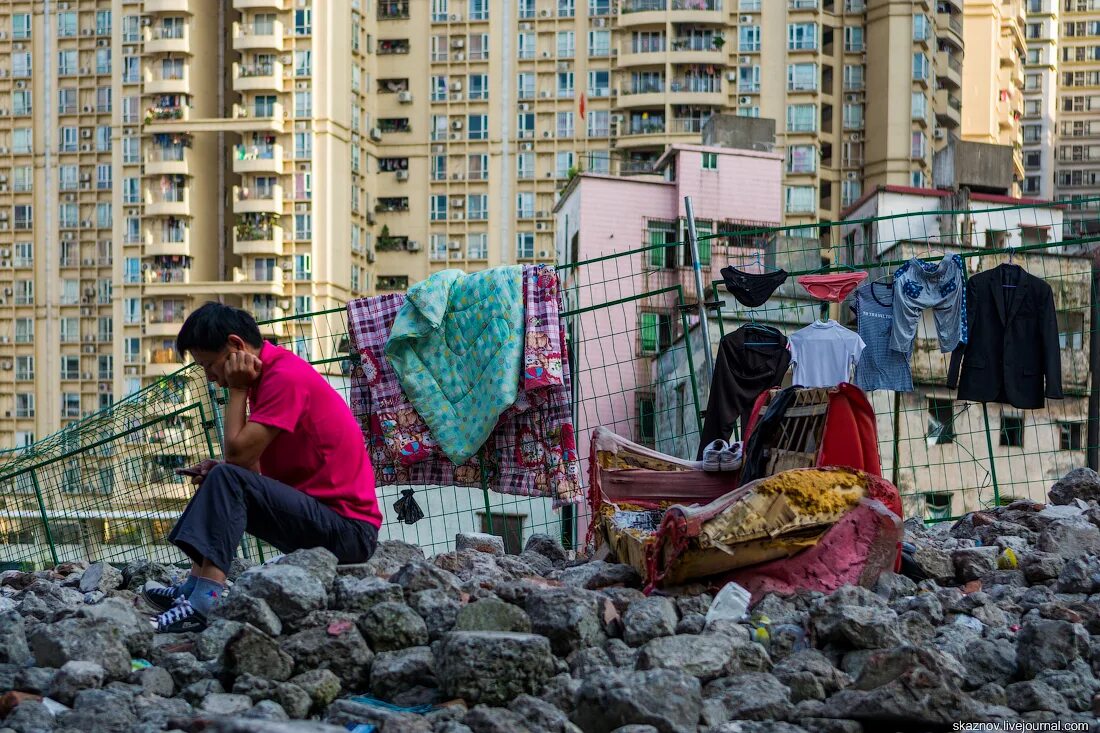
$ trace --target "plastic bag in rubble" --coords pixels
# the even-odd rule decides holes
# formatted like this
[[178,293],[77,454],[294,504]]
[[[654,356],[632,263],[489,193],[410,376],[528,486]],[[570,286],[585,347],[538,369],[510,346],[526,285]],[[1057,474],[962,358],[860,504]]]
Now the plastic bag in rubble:
[[749,591],[737,583],[731,582],[724,586],[714,598],[707,612],[705,621],[708,626],[716,620],[728,620],[734,622],[739,622],[744,618],[751,600],[751,595]]
[[394,503],[393,508],[397,515],[399,521],[410,525],[415,523],[424,517],[423,512],[413,497],[415,491],[411,489],[406,489],[401,491],[402,497]]

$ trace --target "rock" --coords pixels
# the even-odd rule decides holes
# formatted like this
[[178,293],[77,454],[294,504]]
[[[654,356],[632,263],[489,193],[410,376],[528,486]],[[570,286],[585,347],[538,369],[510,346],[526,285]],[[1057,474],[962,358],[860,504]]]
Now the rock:
[[523,720],[532,731],[545,731],[549,733],[580,733],[579,729],[572,723],[564,712],[558,709],[547,705],[541,700],[526,694],[522,694],[516,697],[509,705],[510,710],[520,715]]
[[914,563],[926,577],[936,581],[945,581],[954,580],[956,572],[951,554],[945,550],[935,546],[919,546],[913,556]]
[[227,580],[231,583],[236,583],[240,576],[247,570],[258,565],[251,559],[238,556],[231,560],[229,572],[227,574]]
[[89,566],[82,574],[78,588],[83,593],[98,591],[104,593],[118,589],[123,585],[123,573],[113,566],[104,562],[96,562]]
[[200,705],[209,695],[225,693],[225,689],[219,680],[206,678],[195,682],[181,690],[180,695],[185,700],[193,705]]
[[437,589],[429,589],[414,593],[409,598],[409,604],[424,620],[428,630],[430,639],[434,641],[439,639],[454,628],[462,605],[456,597],[445,591]]
[[526,608],[534,633],[547,637],[555,654],[564,657],[581,648],[601,645],[606,638],[602,628],[600,612],[600,597],[594,593],[574,588],[554,588],[532,593],[527,597]]
[[357,627],[352,626],[334,635],[326,628],[321,627],[307,629],[281,641],[281,649],[292,657],[298,670],[329,669],[339,678],[343,687],[350,690],[360,689],[367,682],[373,654]]
[[89,689],[78,692],[72,711],[65,712],[58,716],[58,727],[62,729],[70,729],[94,732],[129,732],[137,721],[133,696],[122,691],[109,689]]
[[526,633],[531,632],[531,622],[526,612],[517,606],[503,601],[497,598],[488,598],[463,606],[458,613],[454,629],[461,631],[498,631]]
[[290,718],[296,720],[307,718],[312,705],[312,700],[308,693],[293,683],[285,682],[277,685],[275,689],[274,698]]
[[464,725],[474,733],[533,733],[532,729],[526,726],[521,715],[508,709],[478,705],[468,712],[463,721]]
[[1002,686],[1015,676],[1017,668],[1015,646],[1006,639],[979,639],[969,643],[966,648],[966,654],[957,658],[966,668],[965,679],[967,688],[979,688],[993,682]]
[[1035,680],[1027,680],[1008,685],[1005,689],[1005,696],[1009,707],[1019,712],[1044,710],[1056,713],[1067,713],[1068,709],[1065,701],[1057,690],[1042,682]]
[[624,631],[623,639],[628,645],[638,647],[655,638],[670,636],[676,633],[677,609],[669,598],[653,596],[633,603],[627,610],[623,619]]
[[790,689],[770,673],[752,673],[723,678],[710,683],[703,689],[703,695],[708,704],[704,717],[707,724],[716,725],[731,720],[772,720],[784,717],[791,704]]
[[983,546],[957,549],[952,554],[952,560],[955,570],[956,579],[962,583],[978,579],[987,574],[996,570],[999,551],[995,546]]
[[607,655],[613,666],[634,670],[639,650],[628,646],[620,639],[613,638],[607,640],[603,648]]
[[194,655],[188,652],[182,652],[165,655],[157,662],[166,669],[172,677],[177,688],[183,688],[210,675],[210,669],[204,664],[198,661]]
[[965,678],[966,670],[956,658],[932,649],[908,645],[902,645],[892,649],[876,651],[869,651],[853,687],[860,690],[872,690],[883,686],[902,678],[905,673],[914,669],[924,669],[936,674],[940,683],[953,687],[959,686]]
[[462,592],[460,579],[451,573],[425,561],[413,561],[402,567],[390,580],[402,587],[407,597],[419,592],[433,589],[444,592],[456,598],[460,597]]
[[537,533],[530,536],[524,547],[524,552],[533,552],[545,557],[557,566],[565,563],[568,559],[568,554],[562,546],[559,540],[546,534]]
[[119,597],[111,597],[96,605],[79,607],[76,612],[76,617],[97,620],[101,627],[105,626],[120,636],[131,657],[143,658],[149,654],[153,643],[153,631],[148,618],[138,611],[133,604]]
[[316,709],[322,709],[338,697],[341,690],[340,679],[328,669],[309,670],[292,678],[288,682],[296,685],[305,691],[310,697]]
[[361,613],[366,612],[379,603],[388,602],[400,603],[405,601],[405,596],[402,587],[375,576],[360,578],[349,576],[340,576],[335,583],[335,598],[334,607],[339,610]]
[[280,704],[272,700],[262,700],[250,709],[242,713],[242,717],[250,719],[269,721],[289,721],[289,716]]
[[114,629],[93,619],[83,618],[68,618],[54,623],[40,625],[30,634],[29,643],[38,664],[58,668],[70,661],[84,661],[96,663],[105,670],[108,680],[124,679],[130,672],[130,655],[123,641],[123,633],[118,629]]
[[209,626],[200,633],[195,641],[194,654],[199,660],[206,661],[215,660],[220,664],[224,663],[224,654],[229,643],[246,625],[237,621],[230,621],[223,618],[215,618],[210,621]]
[[1036,545],[1038,550],[1057,554],[1069,561],[1085,555],[1100,555],[1100,529],[1082,517],[1074,517],[1051,522],[1042,532]]
[[1057,505],[1070,505],[1076,500],[1100,502],[1100,474],[1090,468],[1080,467],[1072,470],[1053,485],[1048,493],[1051,503]]
[[410,647],[427,645],[429,638],[427,627],[423,619],[404,603],[384,602],[374,606],[360,617],[358,627],[374,651],[391,651]]
[[1074,660],[1089,653],[1089,638],[1087,632],[1079,625],[1059,620],[1039,620],[1025,623],[1017,635],[1017,661],[1020,676],[1025,680],[1033,678],[1043,670],[1058,669],[1066,669]]
[[517,556],[517,559],[523,562],[532,569],[540,576],[544,577],[554,571],[555,567],[554,563],[550,559],[543,555],[532,551],[526,551]]
[[654,726],[648,725],[631,724],[631,725],[622,726],[616,729],[611,733],[658,733],[658,729]]
[[331,590],[336,577],[338,561],[335,555],[330,551],[321,547],[315,547],[307,549],[300,549],[283,556],[277,561],[277,565],[286,565],[299,567],[305,570],[313,577],[320,581],[327,591]]
[[448,634],[434,651],[436,675],[445,694],[462,698],[472,704],[503,705],[520,693],[535,693],[553,675],[555,667],[548,639],[536,635],[500,632],[468,632],[460,631]]
[[1076,593],[1089,594],[1100,593],[1100,557],[1092,555],[1072,559],[1065,564],[1058,576],[1058,580],[1055,587],[1059,593]]
[[583,678],[600,670],[613,668],[613,665],[605,650],[599,647],[587,647],[571,654],[568,659],[569,668],[574,677]]
[[852,681],[850,676],[834,667],[820,651],[808,649],[793,654],[777,664],[772,670],[772,674],[790,689],[792,702],[798,702],[805,699],[814,699],[821,700],[850,685]]
[[244,625],[237,634],[227,644],[225,650],[226,666],[230,672],[237,675],[248,674],[276,681],[282,681],[289,678],[293,670],[294,660],[274,639],[255,627]]
[[665,669],[680,671],[698,678],[704,682],[735,673],[765,671],[771,668],[771,662],[765,650],[758,644],[725,634],[664,636],[650,641],[640,650],[636,664],[638,670]]
[[31,653],[26,636],[24,619],[19,612],[12,610],[0,612],[0,663],[22,665],[31,659]]
[[897,573],[889,572],[885,572],[880,575],[875,585],[875,592],[880,596],[888,600],[892,600],[897,598],[914,595],[916,591],[916,583],[906,576]]
[[572,712],[575,708],[577,695],[581,682],[564,672],[553,677],[546,683],[538,694],[539,698],[551,705],[568,713]]
[[652,725],[661,733],[678,733],[696,730],[702,701],[700,683],[693,677],[674,670],[656,669],[652,670],[593,675],[584,680],[578,689],[576,708],[571,715],[571,720],[586,733],[603,733],[625,725],[634,724]]
[[252,708],[252,702],[247,696],[228,693],[216,693],[206,696],[199,707],[199,711],[212,715],[233,715],[245,712]]
[[393,575],[410,562],[425,561],[424,551],[418,546],[398,540],[384,540],[379,542],[374,554],[367,562],[360,565],[338,566],[337,571],[339,575],[350,575],[358,577],[366,577],[370,575],[387,578]]
[[[472,550],[464,550],[455,552],[437,554],[431,561],[435,566],[453,575],[466,584],[465,588],[468,592],[473,588],[482,589],[482,586],[512,580],[516,577],[510,570],[504,567],[506,559],[504,556],[496,556]],[[536,574],[528,567],[525,574],[530,575]]]
[[503,556],[506,552],[503,538],[497,535],[484,533],[474,533],[457,533],[456,538],[456,551],[470,550],[489,554]]
[[265,600],[241,593],[229,593],[222,602],[218,603],[211,611],[210,618],[220,618],[252,625],[270,636],[278,636],[282,634],[283,628],[281,621]]
[[3,721],[6,728],[19,733],[40,733],[54,730],[55,724],[55,717],[42,702],[35,700],[25,700],[18,705]]
[[325,719],[327,723],[351,727],[361,724],[373,725],[377,729],[392,733],[432,733],[432,726],[423,716],[389,710],[376,706],[345,699],[334,701],[325,712]]
[[37,694],[46,695],[52,686],[53,679],[58,670],[46,667],[24,667],[18,671],[15,677],[13,686],[17,691]]
[[250,568],[241,575],[231,592],[246,594],[265,601],[270,608],[284,624],[293,624],[311,612],[325,608],[327,594],[323,582],[301,566],[287,564],[276,564]]
[[437,685],[434,669],[435,661],[432,651],[427,645],[390,652],[379,653],[374,657],[370,674],[370,689],[372,694],[381,699],[390,701],[402,692],[415,686],[424,686],[433,687]]
[[77,661],[71,661],[65,663],[53,678],[49,692],[50,697],[65,705],[71,705],[79,692],[85,689],[97,689],[103,686],[106,675],[105,670],[99,665],[91,662]]
[[633,567],[625,564],[614,564],[601,561],[592,561],[584,564],[555,571],[548,576],[551,579],[560,581],[565,585],[593,590],[615,585],[624,585],[630,587],[639,587],[642,579]]
[[705,615],[697,613],[687,613],[677,623],[675,631],[676,634],[701,634],[705,630],[706,624],[706,619]]
[[1032,551],[1022,556],[1020,563],[1021,569],[1029,583],[1040,583],[1058,578],[1066,562],[1065,558],[1058,554],[1038,551]]
[[141,686],[145,694],[163,697],[171,697],[175,689],[175,685],[171,675],[166,669],[158,666],[150,666],[131,673],[130,682]]
[[252,715],[245,717],[216,719],[209,721],[203,729],[204,733],[346,733],[347,729],[331,725],[313,722],[309,723],[286,723],[267,720],[259,720],[251,719]]
[[835,605],[824,613],[812,617],[813,630],[819,643],[832,642],[859,649],[879,649],[893,646],[900,642],[896,613],[889,609],[849,605]]

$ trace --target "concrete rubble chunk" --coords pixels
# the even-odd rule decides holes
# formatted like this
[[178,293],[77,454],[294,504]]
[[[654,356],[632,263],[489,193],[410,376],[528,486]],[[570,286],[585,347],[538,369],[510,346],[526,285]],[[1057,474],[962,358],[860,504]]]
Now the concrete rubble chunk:
[[602,599],[596,594],[576,588],[553,588],[533,592],[527,597],[525,609],[531,621],[533,632],[549,639],[554,653],[564,657],[581,648],[601,645],[606,638],[601,617]]
[[686,733],[696,730],[702,705],[701,686],[696,678],[675,670],[658,669],[593,675],[585,679],[578,689],[576,708],[570,717],[585,733],[602,733],[625,725],[636,724],[652,725],[661,733]]
[[283,628],[282,622],[265,600],[247,594],[243,592],[229,594],[211,610],[210,618],[221,618],[251,625],[271,636],[278,636],[282,634]]
[[557,580],[566,585],[593,590],[597,590],[605,587],[620,585],[631,587],[638,587],[641,583],[641,578],[637,571],[630,565],[605,562],[596,560],[586,563],[554,571],[548,577],[553,580]]
[[279,647],[293,659],[295,667],[300,671],[315,669],[329,669],[339,678],[343,687],[350,690],[360,689],[366,684],[374,654],[356,626],[331,629],[324,627],[314,627],[282,639]]
[[366,612],[379,603],[388,602],[402,603],[405,599],[404,591],[401,586],[376,576],[370,576],[362,578],[344,575],[339,577],[335,582],[334,609],[360,613]]
[[429,634],[425,622],[413,609],[401,602],[385,602],[374,605],[369,611],[359,616],[358,627],[374,651],[390,651],[424,645],[429,642]]
[[623,637],[627,644],[638,647],[655,638],[675,635],[678,620],[676,606],[669,598],[653,596],[632,603],[627,610],[623,619],[624,631]]
[[103,686],[106,676],[106,671],[98,664],[92,662],[78,661],[70,661],[65,663],[53,678],[49,692],[50,697],[65,705],[71,705],[80,691],[86,689],[97,689]]
[[80,580],[79,588],[82,593],[97,591],[104,593],[118,589],[123,585],[123,573],[108,563],[98,562],[90,565],[83,573]]
[[536,533],[530,536],[524,546],[524,552],[533,552],[545,557],[556,565],[563,564],[568,561],[569,556],[560,541],[546,534]]
[[497,631],[527,633],[531,632],[531,622],[527,614],[522,608],[495,598],[486,598],[464,606],[459,610],[454,629],[461,631]]
[[456,551],[470,550],[489,554],[502,556],[506,554],[505,544],[503,538],[497,535],[484,533],[471,533],[457,533],[455,543]]
[[288,565],[300,567],[308,572],[313,577],[319,580],[327,591],[331,590],[337,574],[338,560],[332,552],[322,547],[301,549],[282,556],[276,563],[280,565]]
[[552,676],[556,667],[548,639],[538,635],[501,632],[474,632],[456,631],[447,635],[434,651],[436,675],[445,694],[464,699],[470,704],[503,705],[521,693],[534,694]]
[[119,631],[94,619],[82,618],[69,618],[54,623],[40,625],[30,634],[29,643],[38,664],[58,668],[70,661],[85,661],[97,664],[104,669],[109,680],[123,679],[130,674],[130,656]]
[[226,645],[225,652],[228,669],[235,675],[250,674],[272,680],[281,681],[288,679],[292,673],[294,662],[290,654],[281,649],[277,641],[255,627],[244,625]]
[[323,582],[303,567],[289,564],[274,564],[254,567],[242,573],[232,592],[250,595],[265,601],[283,624],[293,624],[313,611],[326,608],[327,593]]
[[1052,504],[1059,505],[1070,505],[1076,500],[1100,502],[1100,474],[1088,467],[1078,467],[1069,472],[1052,486],[1049,492],[1049,497]]

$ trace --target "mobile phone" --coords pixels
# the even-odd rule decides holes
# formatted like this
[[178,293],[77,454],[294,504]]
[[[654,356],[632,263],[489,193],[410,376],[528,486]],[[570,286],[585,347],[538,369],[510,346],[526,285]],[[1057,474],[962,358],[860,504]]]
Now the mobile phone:
[[202,476],[202,472],[196,469],[192,468],[180,468],[175,470],[176,475],[191,477],[197,477]]

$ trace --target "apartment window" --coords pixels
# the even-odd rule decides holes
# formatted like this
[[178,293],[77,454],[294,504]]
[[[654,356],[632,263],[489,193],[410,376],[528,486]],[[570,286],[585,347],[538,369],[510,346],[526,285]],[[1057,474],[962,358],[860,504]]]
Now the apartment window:
[[99,355],[97,359],[98,373],[98,378],[101,380],[108,380],[113,378],[113,355],[107,354]]
[[29,154],[33,152],[33,130],[30,128],[17,128],[12,131],[13,148],[13,152],[17,154]]
[[812,104],[787,105],[787,132],[811,132],[816,130],[817,120],[817,114],[816,105]]
[[16,242],[14,246],[14,261],[13,263],[15,267],[29,267],[33,265],[33,242]]
[[863,28],[859,26],[846,26],[844,29],[844,36],[845,52],[854,53],[862,53],[865,49]]
[[923,131],[914,131],[911,135],[911,157],[915,159],[922,159],[926,157],[927,153],[927,137]]
[[74,114],[77,110],[77,98],[76,89],[70,88],[62,88],[58,90],[58,110],[59,114]]
[[57,16],[58,37],[69,37],[76,36],[78,27],[77,22],[77,13],[73,12],[60,12]]
[[432,0],[431,17],[433,22],[445,22],[448,20],[449,16],[448,0]]
[[1027,63],[1033,65],[1043,64],[1043,49],[1029,49],[1027,53]]
[[535,254],[535,238],[533,232],[518,232],[516,236],[516,255],[517,259],[533,259]]
[[296,36],[307,36],[312,34],[312,10],[309,8],[299,8],[294,10],[294,32]]
[[924,81],[928,79],[930,67],[928,56],[923,53],[913,53],[912,73],[913,79],[919,81]]
[[96,91],[96,107],[98,112],[105,113],[111,112],[113,107],[112,102],[112,91],[110,87],[98,87]]
[[124,241],[129,244],[141,242],[140,225],[140,218],[136,217],[127,217],[124,226]]
[[34,325],[34,319],[25,317],[15,319],[15,339],[16,343],[30,343],[34,341],[35,332]]
[[603,57],[610,56],[611,52],[611,32],[607,30],[588,31],[588,52],[590,57]]
[[96,207],[96,225],[98,228],[105,229],[111,228],[113,220],[112,205],[109,201],[107,202],[97,202]]
[[489,56],[489,42],[487,32],[480,34],[470,34],[469,39],[469,60],[488,60]]
[[718,162],[717,153],[709,152],[704,152],[702,155],[702,170],[710,170],[712,171],[717,170]]
[[140,363],[141,357],[140,338],[132,337],[128,337],[123,340],[124,361],[128,364],[133,364]]
[[[135,165],[141,163],[140,142],[140,138],[134,137],[124,137],[122,140],[122,145],[123,163],[127,165]],[[179,150],[182,155],[182,148],[166,148],[159,148],[159,150],[165,153],[169,151]]]
[[30,116],[33,108],[33,98],[31,90],[17,90],[12,93],[12,114],[15,116]]
[[62,343],[71,343],[79,341],[80,334],[79,331],[79,320],[74,317],[66,317],[59,319],[59,338]]
[[1064,422],[1059,424],[1059,449],[1067,451],[1070,450],[1082,450],[1084,446],[1083,438],[1084,434],[1083,424],[1079,422]]
[[297,91],[294,93],[295,107],[295,116],[301,118],[309,118],[312,114],[312,95],[311,91]]
[[77,50],[63,50],[58,52],[58,74],[62,76],[75,75],[77,72]]
[[135,56],[125,56],[123,59],[123,83],[134,84],[141,82],[140,73],[141,69],[140,62],[140,58]]
[[560,178],[567,178],[574,167],[574,153],[571,151],[558,151],[555,157],[555,177]]
[[587,133],[588,137],[608,137],[610,133],[610,115],[609,111],[603,110],[594,110],[587,113],[586,117],[587,125]]
[[312,259],[310,254],[296,254],[294,257],[294,280],[307,281],[312,279]]
[[63,165],[58,167],[59,181],[59,188],[62,190],[75,190],[78,185],[78,166],[74,165]]
[[484,220],[488,218],[488,194],[469,194],[467,197],[467,216],[469,220]]
[[859,199],[862,195],[862,185],[860,181],[845,180],[841,182],[841,206],[845,207],[849,206]]
[[312,215],[309,213],[299,213],[294,215],[294,223],[295,227],[294,232],[295,239],[302,240],[312,240]]
[[468,96],[471,101],[482,100],[489,100],[489,83],[487,74],[471,74],[467,76]]
[[611,14],[611,0],[588,0],[589,16],[605,16]]
[[738,9],[743,12],[747,11],[756,12],[761,11],[762,0],[739,0],[739,4]]
[[1001,421],[999,440],[999,445],[1005,447],[1024,447],[1024,418],[1020,416],[1003,415]]
[[62,355],[60,358],[60,378],[64,380],[75,380],[80,378],[80,360],[79,356],[73,355]]
[[429,197],[429,202],[430,220],[435,221],[443,221],[447,219],[447,208],[448,200],[446,194],[434,194]]
[[95,17],[96,35],[101,36],[110,36],[112,27],[112,14],[110,10],[98,10]]
[[785,209],[787,213],[798,214],[813,213],[815,209],[815,187],[811,186],[788,186],[785,190]]
[[911,93],[911,115],[912,119],[922,120],[927,118],[928,109],[927,98],[924,92],[916,91]]
[[855,104],[849,103],[844,105],[843,112],[843,125],[845,130],[855,130],[864,128],[864,108],[863,104]]
[[[636,419],[635,438],[637,442],[643,445],[651,446],[655,444],[656,428],[656,412],[654,395],[647,393],[636,393],[635,397]],[[656,353],[655,338],[656,331],[655,327],[646,331],[651,317],[657,314],[642,313],[642,353]],[[654,348],[650,351],[646,351],[646,336],[649,332],[654,335]]]
[[125,298],[123,301],[123,320],[124,324],[129,325],[139,324],[142,319],[142,303],[140,298]]
[[15,359],[15,379],[18,381],[32,381],[34,378],[34,356],[17,356]]
[[28,78],[32,76],[32,71],[33,67],[31,54],[28,52],[16,52],[11,54],[12,70],[11,75],[15,78]]
[[14,13],[11,15],[12,25],[12,38],[16,40],[29,39],[32,32],[31,13]]
[[817,161],[818,155],[816,146],[812,145],[793,145],[788,148],[787,161],[787,172],[794,174],[812,173],[816,171]]
[[446,234],[431,234],[429,242],[429,259],[432,261],[445,261],[447,258],[448,246]]
[[757,65],[752,66],[745,66],[739,67],[738,76],[738,91],[742,93],[759,93],[761,89],[761,67]]
[[1024,111],[1024,115],[1027,117],[1038,117],[1042,112],[1042,100],[1025,100]]
[[661,349],[667,348],[671,345],[672,325],[671,318],[667,314],[644,312],[640,314],[640,342],[642,354],[656,354]]
[[123,179],[122,183],[123,199],[123,204],[136,204],[141,202],[140,189],[140,179],[135,177],[128,177]]
[[950,399],[928,398],[928,410],[929,416],[927,436],[931,445],[938,445],[949,444],[955,442],[954,417],[954,403]]
[[484,114],[472,114],[467,116],[468,140],[488,140],[488,116]]
[[1031,195],[1037,195],[1041,193],[1041,177],[1037,176],[1025,176],[1023,184],[1023,193]]
[[432,180],[445,180],[447,176],[447,158],[443,155],[437,155],[431,157],[430,165],[431,169],[431,176]]
[[476,260],[482,260],[487,259],[487,234],[483,233],[473,233],[467,235],[467,259]]
[[787,81],[788,91],[812,91],[817,89],[817,63],[803,63],[801,64],[789,64],[787,67]]
[[1022,129],[1023,142],[1028,143],[1032,143],[1039,142],[1041,138],[1041,125],[1024,125]]
[[556,115],[556,133],[558,138],[570,138],[574,136],[574,112],[568,111],[566,112],[558,112]]
[[522,32],[517,35],[517,59],[531,59],[535,58],[537,47],[535,33],[529,32]]
[[16,406],[16,418],[30,418],[35,416],[35,397],[34,393],[17,393],[15,402]]
[[744,52],[757,52],[761,50],[760,35],[760,26],[745,26],[743,25],[739,27],[739,51]]
[[1037,91],[1042,89],[1042,82],[1040,74],[1025,74],[1025,91]]
[[558,72],[557,77],[557,98],[573,98],[575,89],[574,86],[574,72]]
[[517,167],[517,178],[522,179],[527,179],[534,178],[535,172],[534,153],[530,152],[523,152],[516,155]]
[[17,230],[28,230],[32,228],[33,216],[33,206],[26,204],[17,204],[13,207],[14,215],[14,222],[13,227]]
[[130,96],[122,98],[122,122],[132,124],[138,120],[141,113],[140,97],[136,96]]
[[517,218],[533,218],[535,211],[535,194],[532,192],[518,192],[516,200]]
[[111,127],[106,125],[104,126],[98,126],[96,129],[96,148],[97,152],[110,152],[112,148],[111,139]]
[[141,39],[141,18],[138,16],[124,16],[122,24],[122,39],[123,43],[138,43]]
[[574,0],[557,0],[558,13],[558,17],[567,18],[575,17],[575,4]]
[[931,23],[928,17],[922,14],[916,14],[913,19],[913,41],[922,42],[928,40],[930,33]]
[[865,85],[865,70],[863,65],[844,65],[844,86],[845,90],[852,91],[862,90]]
[[788,32],[788,50],[814,50],[817,46],[817,28],[816,24],[789,24],[787,28]]
[[573,31],[558,31],[558,58],[572,58],[576,51],[576,37]]
[[610,95],[610,71],[588,71],[588,79],[587,94],[589,98],[606,97]]
[[487,20],[489,16],[488,4],[488,0],[469,0],[469,16],[470,20]]
[[104,317],[100,317],[97,324],[98,328],[98,338],[101,343],[109,343],[113,341],[113,318],[109,316]]
[[302,77],[307,77],[312,76],[312,55],[310,50],[296,50],[294,53],[294,70],[295,76]]
[[531,99],[535,97],[536,91],[536,75],[532,72],[525,72],[517,74],[517,93],[519,99]]
[[312,132],[294,132],[294,157],[297,159],[307,159],[312,158]]
[[1026,168],[1036,168],[1041,167],[1042,161],[1042,155],[1041,151],[1028,151],[1024,153],[1024,164]]

